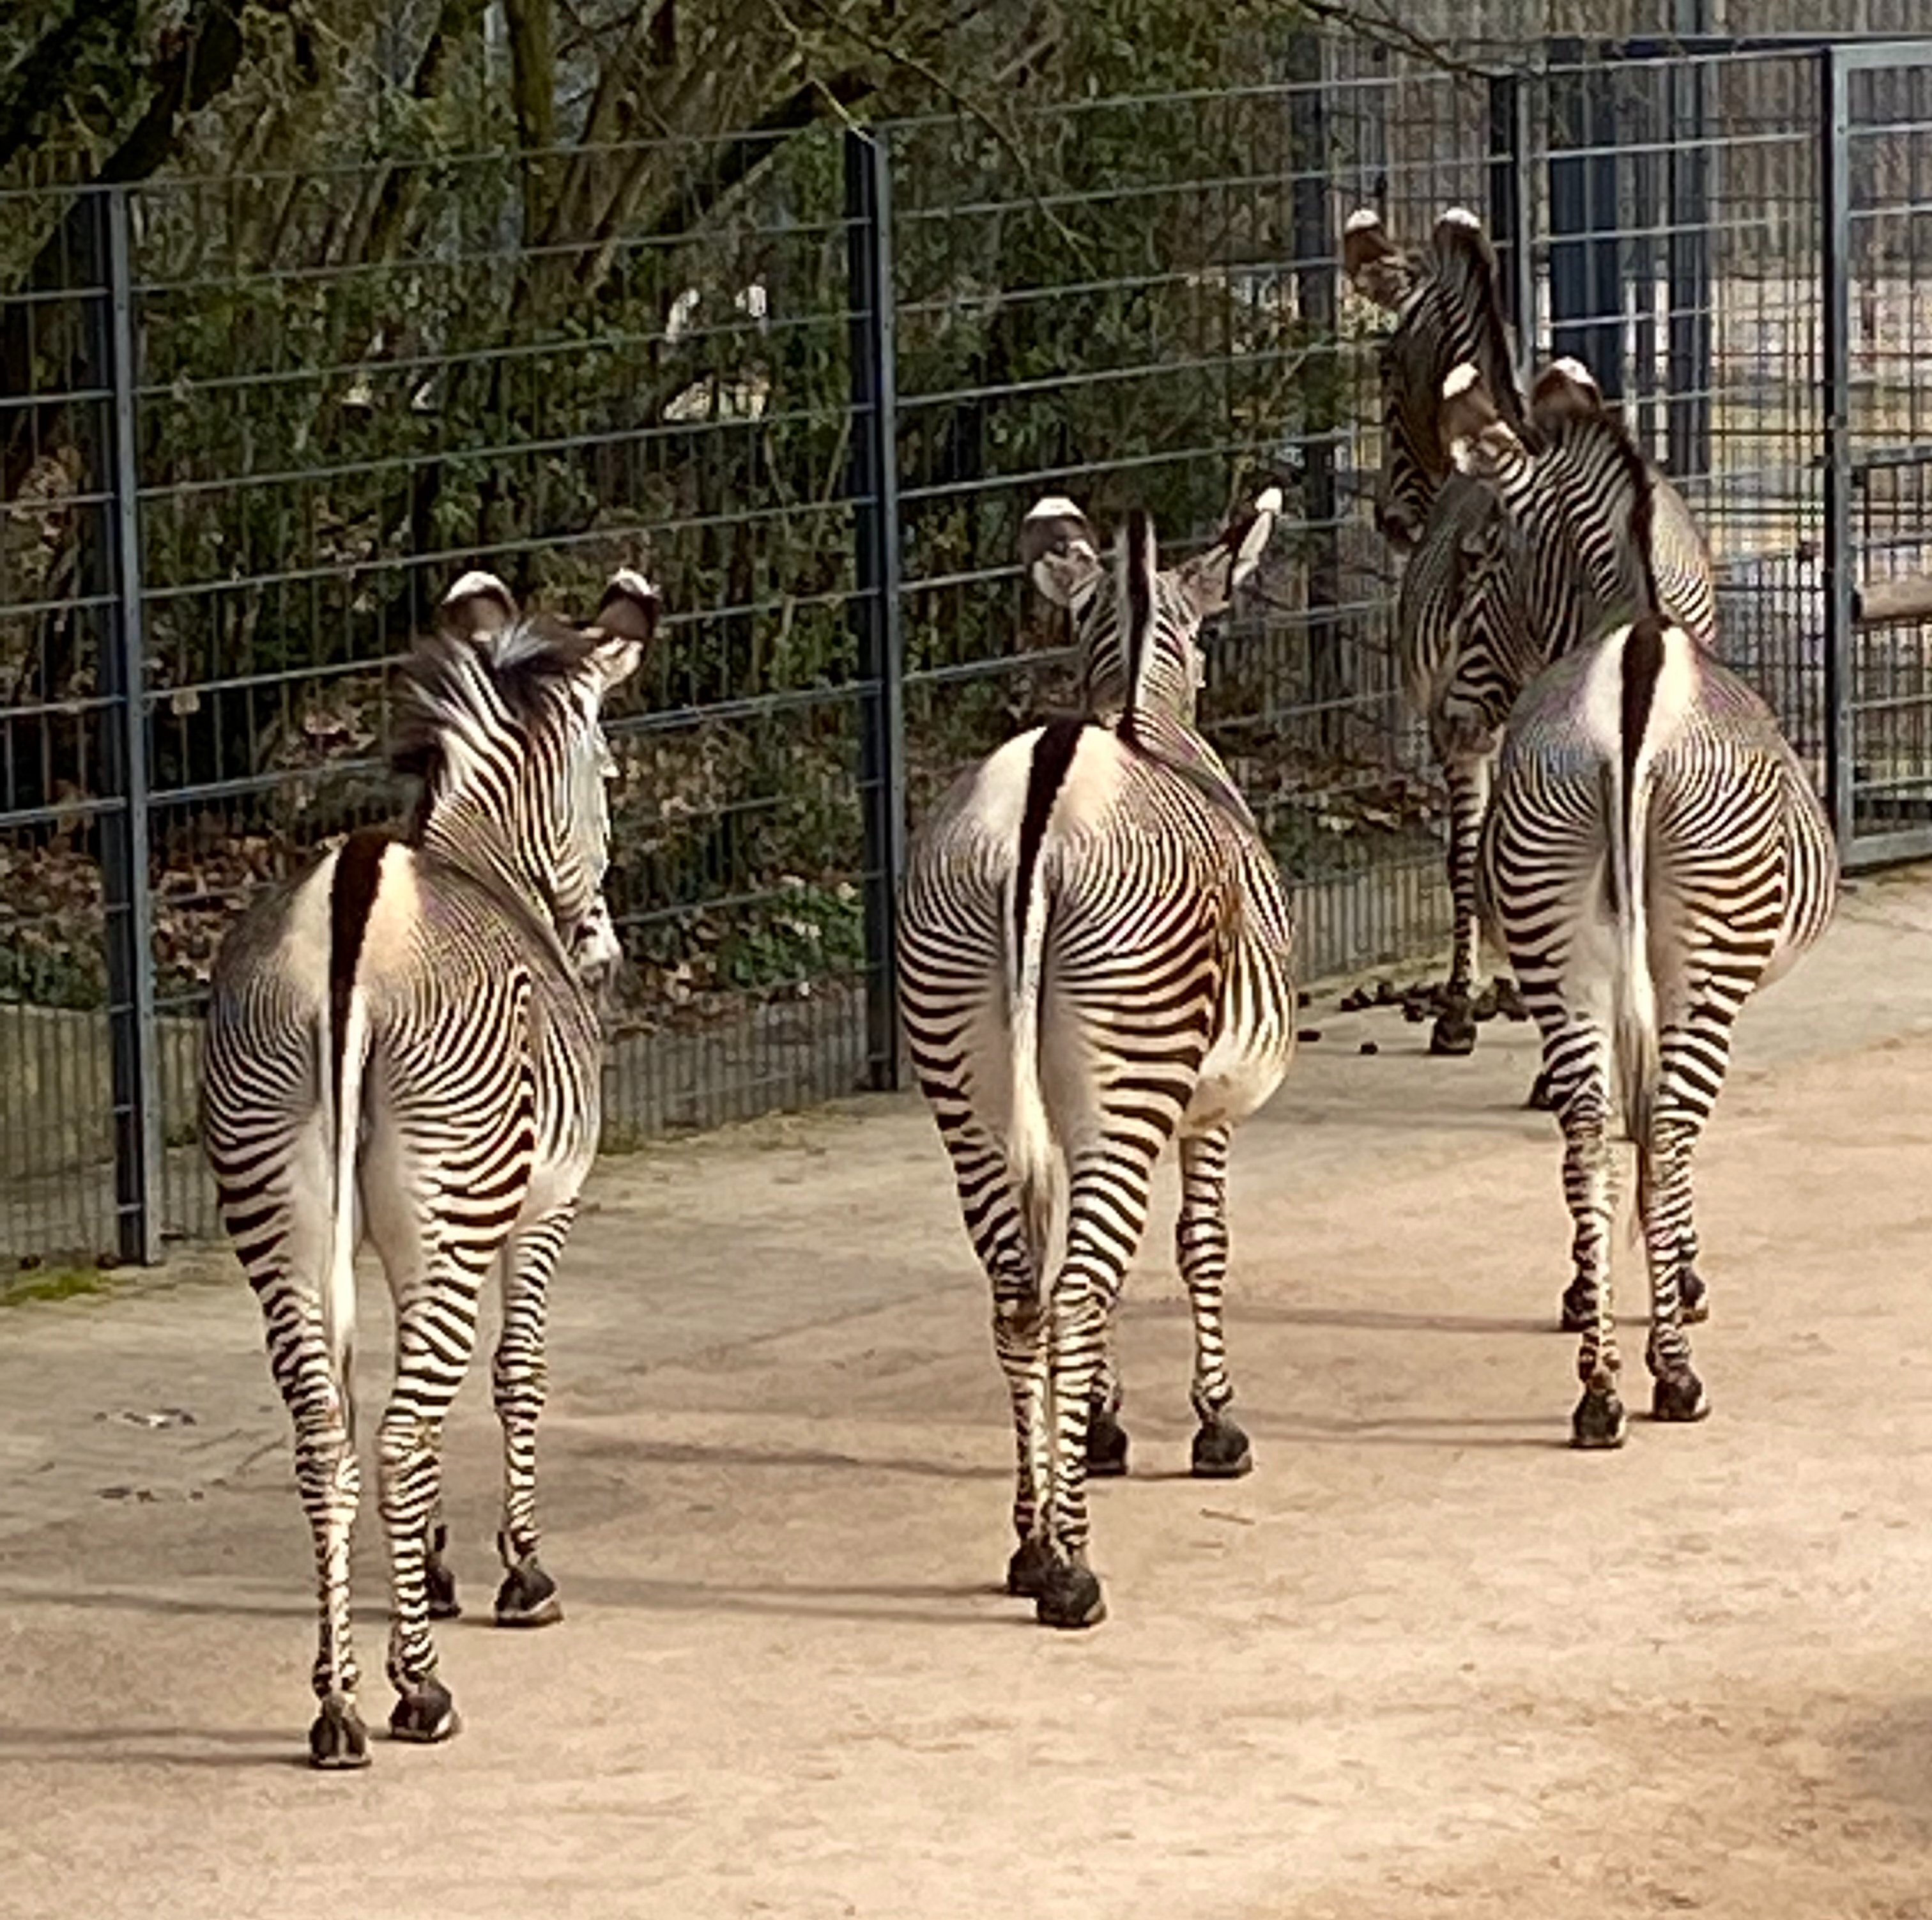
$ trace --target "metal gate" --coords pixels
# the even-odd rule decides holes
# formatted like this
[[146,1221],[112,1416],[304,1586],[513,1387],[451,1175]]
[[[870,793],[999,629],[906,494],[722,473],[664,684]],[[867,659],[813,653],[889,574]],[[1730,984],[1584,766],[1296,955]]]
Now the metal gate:
[[1864,866],[1932,853],[1932,404],[1915,343],[1926,321],[1913,276],[1932,256],[1932,44],[1917,42],[1830,46],[1822,52],[1824,296],[1827,429],[1826,539],[1832,805],[1847,866]]

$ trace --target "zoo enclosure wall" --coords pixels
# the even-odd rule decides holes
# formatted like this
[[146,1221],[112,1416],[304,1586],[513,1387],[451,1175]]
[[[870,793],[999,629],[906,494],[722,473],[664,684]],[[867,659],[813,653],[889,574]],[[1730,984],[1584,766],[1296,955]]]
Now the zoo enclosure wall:
[[[1920,571],[1916,360],[1932,91],[1900,65],[1838,82],[1817,47],[1544,45],[1533,60],[1430,66],[1382,48],[1303,34],[1255,86],[1015,114],[542,152],[389,157],[333,169],[11,193],[0,207],[0,1255],[141,1257],[213,1224],[195,1130],[196,1026],[214,944],[245,901],[397,800],[382,766],[392,663],[458,573],[484,564],[548,606],[586,612],[614,566],[640,565],[662,585],[672,617],[619,716],[613,890],[632,966],[606,1078],[611,1145],[894,1080],[890,898],[907,828],[962,764],[1071,692],[1064,637],[1018,574],[1018,523],[1041,493],[1073,493],[1104,525],[1137,500],[1184,552],[1264,484],[1283,487],[1289,511],[1256,588],[1214,640],[1204,712],[1295,887],[1306,977],[1432,957],[1446,929],[1436,782],[1394,686],[1390,563],[1366,504],[1380,458],[1374,338],[1388,322],[1342,284],[1340,223],[1369,203],[1406,240],[1455,202],[1485,213],[1535,346],[1585,358],[1691,498],[1720,564],[1726,646],[1773,701],[1822,786],[1861,776],[1872,830],[1917,832],[1930,782],[1923,627],[1894,624],[1863,655],[1834,630],[1828,548],[1879,574]],[[1851,411],[1834,443],[1825,388],[1835,348]],[[1842,267],[1852,326],[1833,341],[1826,274]]]

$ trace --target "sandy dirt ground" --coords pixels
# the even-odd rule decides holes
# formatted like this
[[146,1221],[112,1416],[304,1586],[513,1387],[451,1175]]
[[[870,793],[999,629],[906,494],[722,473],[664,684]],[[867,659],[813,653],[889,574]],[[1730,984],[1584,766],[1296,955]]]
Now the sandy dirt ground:
[[[547,1634],[491,1629],[496,1457],[485,1374],[472,1376],[449,1436],[451,1520],[470,1617],[443,1630],[442,1664],[466,1725],[446,1748],[376,1747],[368,1772],[320,1778],[302,1765],[311,1645],[308,1548],[250,1298],[222,1255],[122,1294],[0,1312],[0,1915],[473,1916],[1932,1916],[1932,880],[1862,885],[1825,947],[1748,1012],[1699,1189],[1714,1318],[1695,1338],[1715,1414],[1692,1430],[1636,1419],[1620,1454],[1567,1450],[1574,1344],[1552,1330],[1567,1241],[1552,1124],[1518,1106],[1533,1065],[1528,1029],[1488,1027],[1473,1060],[1431,1061],[1396,1014],[1310,1011],[1323,1034],[1236,1148],[1232,1342],[1258,1471],[1232,1485],[1188,1479],[1187,1322],[1168,1255],[1169,1182],[1122,1322],[1134,1475],[1096,1490],[1096,1552],[1112,1617],[1085,1636],[1048,1633],[1002,1594],[1010,1443],[983,1294],[924,1108],[886,1100],[701,1139],[601,1166],[559,1291],[544,1457],[547,1551],[568,1617]],[[371,1726],[386,1718],[379,1536],[358,1543],[358,1613]],[[386,1314],[378,1284],[364,1291],[364,1402],[376,1389]],[[1647,1402],[1633,1328],[1633,1412]]]

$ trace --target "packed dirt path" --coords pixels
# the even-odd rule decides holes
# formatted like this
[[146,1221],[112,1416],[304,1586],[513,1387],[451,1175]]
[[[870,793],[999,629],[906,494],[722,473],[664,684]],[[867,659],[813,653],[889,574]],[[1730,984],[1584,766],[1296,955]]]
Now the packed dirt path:
[[[548,1547],[568,1617],[542,1634],[493,1630],[495,1432],[479,1368],[452,1424],[450,1514],[469,1617],[443,1630],[442,1667],[466,1724],[447,1748],[375,1747],[368,1772],[318,1778],[302,1766],[311,1641],[309,1552],[249,1295],[217,1253],[124,1294],[0,1312],[0,1915],[423,1916],[1285,1916],[1546,1920],[1676,1912],[1849,1920],[1932,1913],[1932,881],[1862,886],[1824,947],[1744,1017],[1734,1073],[1700,1165],[1712,1322],[1694,1336],[1714,1416],[1688,1430],[1636,1418],[1621,1454],[1567,1450],[1574,1344],[1552,1330],[1568,1240],[1552,1123],[1519,1106],[1533,1066],[1528,1029],[1490,1025],[1472,1060],[1433,1061],[1396,1014],[1310,1011],[1323,1033],[1236,1148],[1232,1351],[1258,1469],[1232,1485],[1187,1479],[1187,1321],[1168,1256],[1171,1179],[1124,1315],[1132,1478],[1097,1489],[1096,1552],[1112,1617],[1087,1635],[1049,1634],[1003,1594],[1010,1443],[983,1292],[923,1108],[887,1100],[705,1138],[602,1166],[559,1291],[543,1466]],[[358,1561],[367,1718],[386,1718],[378,1529],[365,1523]],[[381,1288],[364,1290],[364,1404],[381,1378]],[[1632,1413],[1646,1406],[1640,1324],[1629,1328]]]

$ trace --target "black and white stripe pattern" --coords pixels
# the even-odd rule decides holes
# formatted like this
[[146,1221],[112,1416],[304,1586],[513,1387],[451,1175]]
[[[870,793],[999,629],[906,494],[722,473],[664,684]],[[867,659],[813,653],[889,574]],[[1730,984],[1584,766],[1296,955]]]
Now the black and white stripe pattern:
[[1466,362],[1476,364],[1498,403],[1520,425],[1523,420],[1513,337],[1504,316],[1494,254],[1475,214],[1452,206],[1438,219],[1427,247],[1412,255],[1396,249],[1374,209],[1360,208],[1345,223],[1343,267],[1356,290],[1396,316],[1396,326],[1380,346],[1384,440],[1376,518],[1380,530],[1400,550],[1410,550],[1420,540],[1436,498],[1450,472],[1448,448],[1439,428],[1439,395],[1450,370]]
[[1582,1334],[1573,1438],[1580,1447],[1618,1445],[1624,1430],[1610,1286],[1610,1235],[1618,1198],[1612,1140],[1620,1130],[1637,1145],[1638,1205],[1651,1275],[1652,1322],[1646,1352],[1658,1419],[1695,1420],[1708,1408],[1684,1329],[1703,1301],[1692,1205],[1690,1156],[1723,1084],[1733,1022],[1746,998],[1814,942],[1836,902],[1838,862],[1825,813],[1766,706],[1688,631],[1652,610],[1652,504],[1645,464],[1625,441],[1622,466],[1586,466],[1604,494],[1567,496],[1593,532],[1616,524],[1622,549],[1610,572],[1637,577],[1640,616],[1568,653],[1531,684],[1510,716],[1478,860],[1481,902],[1542,1033],[1546,1072],[1565,1138],[1564,1190],[1574,1222],[1574,1277],[1564,1300],[1564,1324]]
[[1279,1084],[1293,1046],[1288,909],[1274,863],[1220,761],[1192,728],[1201,625],[1223,608],[1265,544],[1279,501],[1268,495],[1205,554],[1179,569],[1159,571],[1146,516],[1130,516],[1110,578],[1086,519],[1070,502],[1042,502],[1022,532],[1022,556],[1040,590],[1072,612],[1093,708],[1022,734],[960,779],[926,824],[910,858],[902,916],[902,1005],[912,1057],[953,1165],[967,1228],[992,1284],[995,1344],[1011,1395],[1018,1460],[1010,1590],[1034,1598],[1041,1620],[1061,1627],[1090,1625],[1105,1612],[1100,1583],[1088,1564],[1087,1472],[1125,1466],[1108,1330],[1124,1274],[1144,1231],[1154,1167],[1169,1138],[1178,1137],[1184,1193],[1176,1246],[1195,1315],[1195,1472],[1216,1477],[1246,1470],[1250,1444],[1232,1418],[1222,1324],[1227,1156],[1232,1129]]
[[434,1741],[455,1730],[452,1699],[436,1676],[430,1616],[455,1611],[453,1584],[441,1562],[440,1431],[472,1355],[483,1282],[500,1265],[504,1312],[493,1373],[505,1455],[499,1622],[538,1624],[559,1616],[555,1586],[539,1564],[534,1503],[536,1427],[543,1398],[546,1293],[597,1144],[602,1040],[597,989],[618,955],[602,890],[609,836],[603,784],[612,766],[598,717],[606,693],[632,671],[656,626],[657,596],[638,575],[618,575],[592,628],[520,616],[502,583],[480,574],[459,580],[406,670],[417,716],[398,761],[423,778],[423,801],[406,837],[366,830],[251,911],[226,940],[215,966],[203,1061],[203,1130],[224,1218],[264,1312],[270,1366],[294,1420],[298,1485],[314,1534],[320,1616],[310,1755],[318,1766],[357,1766],[368,1759],[350,1627],[349,1540],[360,1490],[350,1413],[356,1244],[364,1231],[382,1258],[397,1304],[396,1376],[378,1430],[381,1506],[392,1564],[393,1610],[387,1670],[400,1696],[390,1724],[400,1738]]

